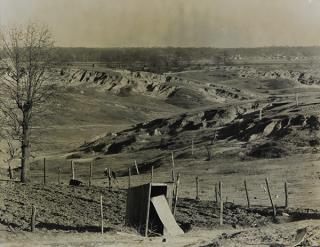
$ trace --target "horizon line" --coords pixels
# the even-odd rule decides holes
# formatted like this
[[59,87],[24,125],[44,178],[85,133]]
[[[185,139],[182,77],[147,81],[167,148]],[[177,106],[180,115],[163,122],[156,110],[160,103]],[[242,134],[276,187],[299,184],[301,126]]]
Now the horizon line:
[[273,48],[320,48],[320,45],[297,45],[293,46],[287,45],[272,45],[268,46],[257,46],[247,47],[243,46],[237,47],[224,47],[204,46],[122,46],[102,47],[96,46],[98,47],[88,46],[55,46],[55,48],[61,48],[82,49],[168,49],[172,48],[189,49],[252,49]]

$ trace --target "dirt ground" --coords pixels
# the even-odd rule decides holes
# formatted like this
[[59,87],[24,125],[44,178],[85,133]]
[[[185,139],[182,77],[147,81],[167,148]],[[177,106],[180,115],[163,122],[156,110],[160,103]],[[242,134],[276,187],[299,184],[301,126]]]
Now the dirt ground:
[[206,230],[193,230],[182,236],[172,237],[163,237],[145,238],[135,234],[120,232],[106,233],[102,235],[99,233],[76,233],[46,232],[35,232],[37,233],[21,232],[9,233],[5,230],[0,230],[0,246],[7,247],[17,247],[24,246],[28,247],[39,246],[48,246],[53,247],[57,246],[70,247],[75,246],[92,247],[115,246],[119,247],[144,246],[156,246],[154,247],[167,246],[179,247],[186,246],[194,246],[206,245],[212,243],[212,240],[224,232],[232,232],[235,230],[216,230],[212,231]]
[[[304,221],[292,222],[278,225],[272,224],[260,228],[238,229],[223,228],[212,230],[195,229],[190,231],[182,236],[170,237],[166,237],[144,238],[132,233],[118,232],[109,232],[102,235],[99,233],[83,233],[53,232],[55,231],[43,232],[44,231],[34,233],[17,231],[13,232],[8,232],[6,227],[0,227],[0,246],[7,247],[17,247],[24,246],[28,247],[35,246],[48,246],[52,247],[59,246],[69,247],[76,246],[91,247],[96,246],[100,247],[105,246],[127,247],[136,246],[151,246],[160,247],[164,246],[181,247],[211,247],[222,246],[226,247],[257,246],[294,246],[299,242],[301,242],[299,246],[320,246],[320,220],[306,220]],[[299,239],[299,231],[305,230],[305,235]]]
[[[59,185],[45,185],[33,184],[29,185],[11,184],[6,185],[2,184],[1,188],[2,202],[0,209],[0,223],[22,230],[29,230],[31,207],[35,205],[37,212],[37,228],[48,230],[61,230],[81,232],[100,232],[100,195],[102,195],[104,200],[103,206],[104,206],[105,231],[120,231],[126,228],[125,223],[126,191],[122,190],[109,190],[105,188],[93,187],[76,187]],[[199,201],[194,199],[180,198],[177,207],[177,213],[176,217],[177,221],[186,232],[195,227],[208,228],[212,228],[219,225],[219,206],[212,201]],[[237,227],[254,227],[265,225],[272,220],[270,217],[261,215],[236,206],[231,203],[224,204],[224,220],[226,225]]]
[[306,221],[292,222],[283,224],[275,225],[271,225],[257,229],[246,229],[242,231],[235,232],[229,233],[224,233],[217,238],[209,245],[205,245],[206,247],[223,246],[320,246],[320,224],[319,220],[304,220]]
[[[32,184],[24,185],[13,183],[6,184],[2,182],[1,187],[0,223],[0,246],[144,246],[244,246],[253,244],[257,246],[275,243],[283,243],[288,244],[294,242],[296,230],[308,226],[307,244],[319,243],[320,237],[320,220],[299,221],[289,222],[293,220],[278,211],[278,223],[274,224],[271,216],[271,210],[248,210],[244,207],[237,206],[231,203],[224,203],[224,225],[219,227],[219,209],[213,201],[208,201],[183,198],[179,199],[176,218],[178,223],[185,231],[186,235],[174,237],[166,236],[150,238],[143,238],[132,228],[125,226],[125,213],[126,191],[116,189],[110,190],[99,187],[74,187],[63,185],[50,185]],[[105,235],[99,234],[100,228],[100,194],[104,199],[104,212]],[[30,232],[31,205],[37,208],[36,229],[34,233]]]

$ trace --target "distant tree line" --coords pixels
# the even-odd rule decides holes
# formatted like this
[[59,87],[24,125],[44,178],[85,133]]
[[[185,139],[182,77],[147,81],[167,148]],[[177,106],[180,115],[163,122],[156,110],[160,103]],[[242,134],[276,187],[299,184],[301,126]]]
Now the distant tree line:
[[[288,57],[320,57],[320,47],[315,46],[313,47],[271,47],[249,48],[230,48],[226,49],[218,48],[178,48],[174,47],[160,48],[85,48],[81,47],[77,48],[58,47],[54,48],[55,59],[58,64],[87,63],[100,63],[104,64],[108,67],[115,68],[121,68],[133,70],[156,72],[180,71],[188,68],[195,69],[200,68],[207,64],[224,65],[229,65],[233,63],[233,58],[238,57],[246,58],[257,57],[275,57],[279,56]],[[0,49],[0,56],[2,52]]]
[[56,56],[59,63],[92,62],[105,63],[109,67],[125,68],[131,70],[142,70],[155,72],[179,71],[188,68],[195,68],[204,64],[211,64],[226,65],[231,64],[234,56],[248,57],[275,56],[301,56],[305,57],[320,56],[320,47],[273,47],[251,48],[231,48],[227,49],[213,48],[176,48],[172,47],[162,48],[60,48],[55,49]]
[[142,70],[155,72],[178,71],[192,64],[195,64],[194,60],[207,60],[211,63],[219,53],[218,49],[204,48],[126,48],[107,48],[103,49],[97,48],[57,48],[55,53],[60,63],[91,62],[95,62],[104,63],[111,67],[123,68],[133,70]]

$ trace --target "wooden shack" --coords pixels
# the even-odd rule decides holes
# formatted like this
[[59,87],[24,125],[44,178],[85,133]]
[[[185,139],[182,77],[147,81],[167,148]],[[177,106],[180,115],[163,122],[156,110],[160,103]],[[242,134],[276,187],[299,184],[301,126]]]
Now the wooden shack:
[[159,214],[151,202],[151,198],[160,196],[164,196],[166,199],[170,209],[170,214],[172,210],[173,190],[173,183],[164,184],[166,183],[149,183],[136,187],[132,187],[128,189],[127,199],[126,216],[126,223],[131,226],[138,230],[142,235],[148,236],[150,231],[156,234],[164,234],[164,225],[159,216]]

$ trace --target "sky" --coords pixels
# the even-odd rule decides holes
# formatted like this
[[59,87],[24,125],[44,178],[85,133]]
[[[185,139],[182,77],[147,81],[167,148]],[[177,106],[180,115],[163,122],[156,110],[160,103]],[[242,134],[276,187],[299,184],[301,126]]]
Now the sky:
[[79,47],[160,47],[172,46],[193,47],[248,47],[271,46],[301,46],[320,45],[320,0],[0,0],[0,26],[21,25],[32,22],[40,23],[48,26],[54,37],[56,46]]

